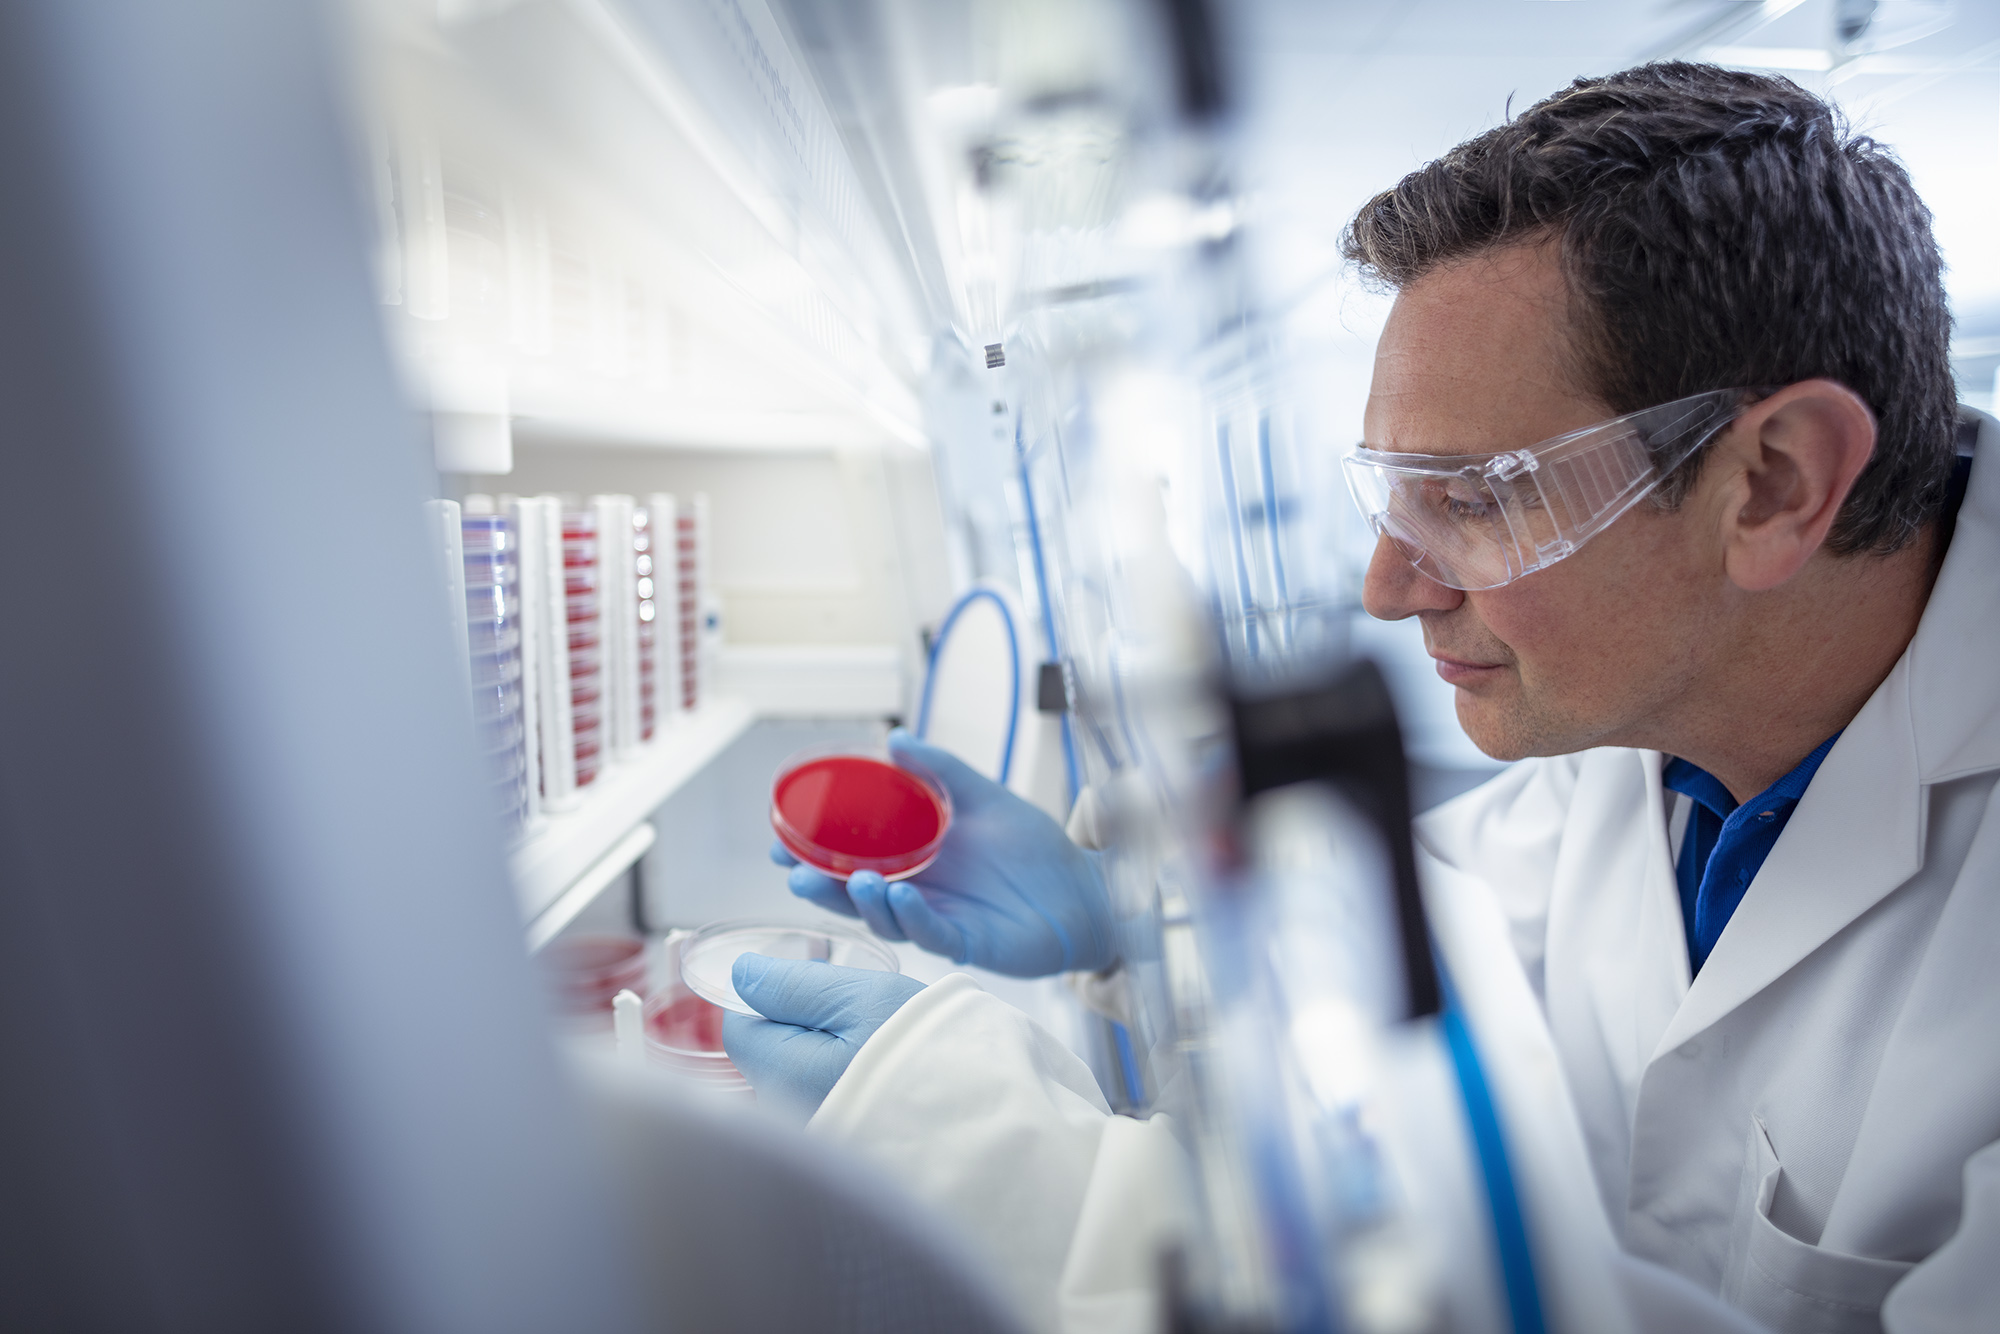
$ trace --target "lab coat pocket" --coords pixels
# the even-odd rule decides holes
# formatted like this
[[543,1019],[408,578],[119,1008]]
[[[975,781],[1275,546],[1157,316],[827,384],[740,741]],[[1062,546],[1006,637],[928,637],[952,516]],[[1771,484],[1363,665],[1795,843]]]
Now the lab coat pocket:
[[1791,1236],[1771,1221],[1770,1213],[1783,1170],[1762,1120],[1753,1121],[1742,1190],[1722,1291],[1723,1298],[1773,1329],[1788,1334],[1874,1334],[1881,1329],[1880,1307],[1890,1288],[1912,1268],[1912,1264],[1827,1251]]

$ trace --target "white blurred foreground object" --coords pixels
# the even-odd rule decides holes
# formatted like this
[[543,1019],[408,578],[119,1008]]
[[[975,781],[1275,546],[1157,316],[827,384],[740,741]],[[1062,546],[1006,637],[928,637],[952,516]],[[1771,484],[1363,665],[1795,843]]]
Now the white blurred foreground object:
[[648,1312],[666,1328],[751,1334],[780,1330],[847,1329],[882,1334],[1021,1334],[1026,1328],[992,1275],[991,1259],[968,1250],[957,1229],[890,1184],[771,1119],[730,1113],[732,1105],[701,1098],[672,1073],[609,1060],[582,1063],[587,1107],[599,1146],[620,1168],[615,1214],[626,1230],[625,1254],[644,1257],[636,1272]]

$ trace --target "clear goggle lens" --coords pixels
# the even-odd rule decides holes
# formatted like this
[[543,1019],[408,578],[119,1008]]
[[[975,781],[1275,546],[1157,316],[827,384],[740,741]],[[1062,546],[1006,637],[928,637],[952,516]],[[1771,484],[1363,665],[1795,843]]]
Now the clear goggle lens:
[[1350,489],[1363,513],[1419,573],[1456,590],[1477,591],[1501,586],[1567,557],[1652,492],[1667,476],[1729,424],[1758,391],[1734,389],[1696,395],[1590,426],[1522,450],[1471,456],[1400,454],[1359,447],[1343,461]]

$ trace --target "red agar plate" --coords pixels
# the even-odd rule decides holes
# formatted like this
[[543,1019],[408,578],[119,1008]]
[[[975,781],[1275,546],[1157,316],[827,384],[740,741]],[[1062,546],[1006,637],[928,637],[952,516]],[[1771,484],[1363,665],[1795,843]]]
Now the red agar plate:
[[872,870],[893,881],[919,874],[936,857],[952,819],[950,798],[937,780],[872,755],[818,750],[797,755],[782,765],[773,783],[771,821],[780,842],[801,862],[842,881],[859,871]]

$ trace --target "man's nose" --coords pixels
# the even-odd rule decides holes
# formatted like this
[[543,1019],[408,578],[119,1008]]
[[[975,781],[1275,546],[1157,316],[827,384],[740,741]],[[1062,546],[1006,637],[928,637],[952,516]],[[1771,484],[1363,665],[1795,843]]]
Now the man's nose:
[[1363,607],[1372,617],[1387,621],[1397,621],[1425,611],[1451,611],[1462,603],[1465,596],[1461,591],[1447,587],[1423,575],[1412,566],[1395,543],[1388,536],[1379,536],[1366,573],[1363,588]]

